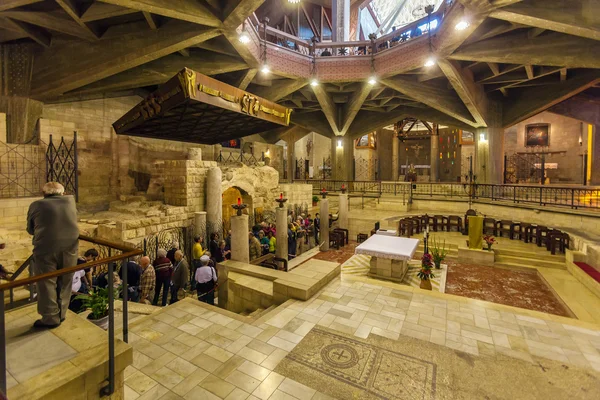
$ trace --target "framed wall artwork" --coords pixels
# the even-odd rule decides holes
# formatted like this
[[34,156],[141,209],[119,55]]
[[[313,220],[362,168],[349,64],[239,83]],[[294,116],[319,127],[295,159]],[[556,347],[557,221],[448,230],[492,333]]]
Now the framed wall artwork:
[[546,123],[540,123],[534,124],[526,125],[525,130],[525,147],[545,147],[549,146],[549,142],[550,124]]
[[473,145],[474,143],[474,136],[472,132],[464,131],[461,130],[460,133],[460,144],[463,145]]
[[355,148],[360,149],[358,148],[375,149],[376,147],[376,132],[374,132],[364,135],[358,139],[355,140]]

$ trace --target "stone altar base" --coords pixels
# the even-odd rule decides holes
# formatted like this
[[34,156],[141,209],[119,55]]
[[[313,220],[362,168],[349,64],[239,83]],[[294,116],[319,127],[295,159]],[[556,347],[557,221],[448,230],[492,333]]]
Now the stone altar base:
[[408,270],[408,265],[407,261],[395,260],[375,257],[371,257],[370,264],[370,269],[368,275],[370,277],[394,281],[398,282],[402,282]]
[[458,247],[458,262],[489,266],[494,266],[495,260],[495,253],[492,251],[473,249],[468,248],[464,247]]

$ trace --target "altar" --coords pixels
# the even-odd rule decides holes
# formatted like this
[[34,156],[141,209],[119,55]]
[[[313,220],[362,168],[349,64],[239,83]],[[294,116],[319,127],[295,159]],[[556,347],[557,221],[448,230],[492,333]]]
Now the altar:
[[362,254],[371,256],[370,269],[368,276],[383,279],[401,282],[404,278],[408,270],[408,262],[414,254],[417,248],[419,243],[418,239],[407,238],[394,236],[380,235],[372,235],[372,236],[355,248],[355,254]]

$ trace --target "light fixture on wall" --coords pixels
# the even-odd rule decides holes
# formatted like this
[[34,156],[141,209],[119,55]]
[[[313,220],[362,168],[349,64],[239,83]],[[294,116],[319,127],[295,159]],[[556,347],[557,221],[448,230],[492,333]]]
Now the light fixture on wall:
[[296,4],[300,3],[301,0],[288,0],[288,3],[292,4]]
[[248,44],[250,41],[250,37],[248,33],[246,31],[246,22],[244,19],[242,26],[242,30],[239,35],[238,40],[243,44]]
[[583,141],[582,137],[583,133],[583,128],[584,130],[583,124],[584,123],[580,122],[580,132],[578,142],[581,147],[583,145]]
[[479,141],[482,142],[487,142],[486,134],[484,133],[480,133],[479,137]]
[[377,83],[377,79],[375,69],[374,59],[374,55],[375,54],[371,53],[371,63],[370,67],[371,71],[371,74],[368,80],[368,82],[370,85],[374,85]]
[[269,74],[271,70],[270,69],[267,62],[267,28],[269,20],[269,18],[265,17],[263,21],[263,40],[261,43],[262,48],[261,57],[262,64],[261,68],[261,72],[264,74]]
[[432,41],[431,34],[431,15],[434,9],[433,6],[430,5],[424,8],[427,13],[428,19],[427,25],[428,29],[427,28],[428,37],[429,55],[424,64],[425,67],[430,67],[434,66],[436,62],[436,58],[434,54]]
[[338,139],[337,142],[337,148],[343,148],[342,140],[340,139]]
[[469,22],[465,19],[464,19],[460,21],[455,25],[455,29],[459,31],[462,31],[466,29],[470,26]]

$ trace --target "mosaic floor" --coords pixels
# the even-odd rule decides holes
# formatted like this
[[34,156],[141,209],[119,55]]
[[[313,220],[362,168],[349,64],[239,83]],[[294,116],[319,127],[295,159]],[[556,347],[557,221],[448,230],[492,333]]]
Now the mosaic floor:
[[573,315],[547,284],[540,276],[536,270],[530,271],[523,271],[458,263],[454,261],[448,261],[449,267],[446,284],[446,293],[502,304],[569,317]]

